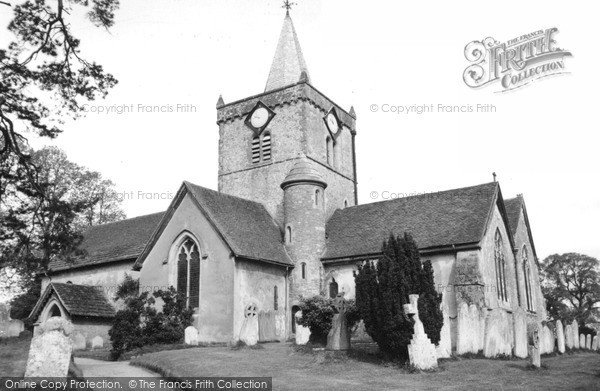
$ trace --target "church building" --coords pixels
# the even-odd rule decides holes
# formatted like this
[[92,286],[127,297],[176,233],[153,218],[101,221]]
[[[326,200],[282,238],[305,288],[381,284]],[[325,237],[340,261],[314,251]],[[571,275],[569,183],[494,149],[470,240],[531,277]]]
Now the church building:
[[229,342],[238,340],[245,317],[258,314],[275,322],[278,339],[287,341],[295,332],[294,314],[301,299],[320,294],[333,297],[343,291],[346,298],[355,298],[354,275],[361,263],[381,257],[381,244],[392,232],[399,235],[409,231],[419,245],[422,260],[432,261],[436,285],[442,294],[453,349],[465,342],[460,322],[462,309],[476,307],[482,319],[494,312],[510,331],[505,338],[515,338],[514,320],[518,312],[531,324],[545,319],[545,307],[539,283],[537,257],[523,196],[504,200],[499,183],[493,182],[430,194],[359,205],[357,197],[356,114],[353,108],[343,109],[313,85],[289,11],[285,17],[264,92],[226,104],[220,96],[216,106],[219,135],[218,191],[212,190],[184,181],[166,211],[89,228],[81,247],[87,254],[73,263],[53,262],[43,285],[43,293],[30,317],[41,323],[51,316],[66,316],[88,340],[100,334],[105,341],[116,310],[113,298],[117,287],[126,274],[140,279],[140,290],[164,289],[171,286],[184,293],[195,312],[194,325],[199,331],[200,342]]

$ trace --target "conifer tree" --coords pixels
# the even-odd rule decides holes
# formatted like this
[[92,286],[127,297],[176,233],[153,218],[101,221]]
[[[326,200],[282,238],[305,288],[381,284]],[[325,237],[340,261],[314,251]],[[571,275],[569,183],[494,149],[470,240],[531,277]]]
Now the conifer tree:
[[441,294],[436,293],[431,262],[421,263],[417,244],[409,233],[405,233],[402,237],[390,235],[389,239],[382,244],[382,257],[376,263],[366,262],[359,270],[355,278],[356,288],[356,305],[368,333],[378,345],[382,352],[394,358],[407,359],[407,348],[413,333],[413,321],[403,312],[403,305],[409,302],[408,298],[409,294],[419,294],[419,316],[429,337],[433,343],[438,343],[443,317],[440,308]]

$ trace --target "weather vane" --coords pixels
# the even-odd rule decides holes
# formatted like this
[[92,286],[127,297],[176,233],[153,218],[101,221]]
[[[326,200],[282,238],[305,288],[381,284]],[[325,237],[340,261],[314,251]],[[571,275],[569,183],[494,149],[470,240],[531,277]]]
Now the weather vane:
[[291,6],[297,5],[297,3],[291,2],[288,0],[284,0],[284,2],[282,8],[285,8],[287,13],[289,13],[290,9],[293,7]]

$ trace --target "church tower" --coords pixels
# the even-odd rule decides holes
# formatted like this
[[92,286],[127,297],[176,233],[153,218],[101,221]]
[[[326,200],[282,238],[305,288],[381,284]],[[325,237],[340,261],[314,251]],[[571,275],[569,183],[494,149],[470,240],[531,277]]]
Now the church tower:
[[279,39],[266,84],[264,92],[247,98],[227,103],[220,97],[217,106],[217,123],[219,127],[219,167],[218,188],[220,192],[263,203],[283,230],[285,221],[284,192],[281,185],[294,166],[301,160],[308,161],[328,185],[323,195],[324,219],[328,218],[336,209],[356,205],[355,118],[353,109],[347,112],[313,86],[294,26],[288,10],[285,16]]

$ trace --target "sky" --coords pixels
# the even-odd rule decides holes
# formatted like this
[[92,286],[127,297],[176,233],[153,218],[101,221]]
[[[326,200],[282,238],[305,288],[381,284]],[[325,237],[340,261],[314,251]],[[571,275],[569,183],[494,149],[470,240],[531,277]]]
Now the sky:
[[[491,182],[495,171],[505,199],[523,193],[539,259],[555,253],[579,252],[600,258],[600,237],[597,226],[600,219],[597,106],[600,87],[597,65],[600,61],[595,30],[599,8],[597,2],[519,1],[490,2],[472,1],[423,1],[419,2],[336,0],[297,0],[291,14],[311,76],[311,84],[347,110],[353,105],[357,114],[356,148],[359,200],[361,204],[409,194],[431,192]],[[120,81],[105,100],[91,103],[85,118],[65,123],[65,132],[53,141],[29,136],[32,146],[54,145],[63,149],[71,160],[99,172],[115,182],[128,218],[165,210],[184,179],[216,190],[218,163],[218,130],[215,105],[221,93],[226,103],[263,92],[285,13],[281,1],[253,0],[122,0],[114,26],[109,31],[96,28],[75,12],[71,20],[74,33],[81,38],[84,57],[98,61]],[[574,54],[565,59],[565,74],[541,79],[515,90],[499,94],[500,84],[474,89],[466,86],[462,74],[469,64],[464,55],[465,46],[472,41],[492,37],[502,43],[528,33],[555,27],[557,45]],[[438,112],[438,106],[476,106],[494,105],[494,112]],[[389,113],[392,106],[434,105],[435,113]],[[6,26],[11,17],[8,7],[1,7],[0,24]],[[171,113],[142,110],[146,106],[172,107]],[[10,38],[5,29],[0,35],[0,47],[4,47]],[[118,107],[133,105],[131,112],[117,114]],[[97,113],[102,108],[112,112]]]

